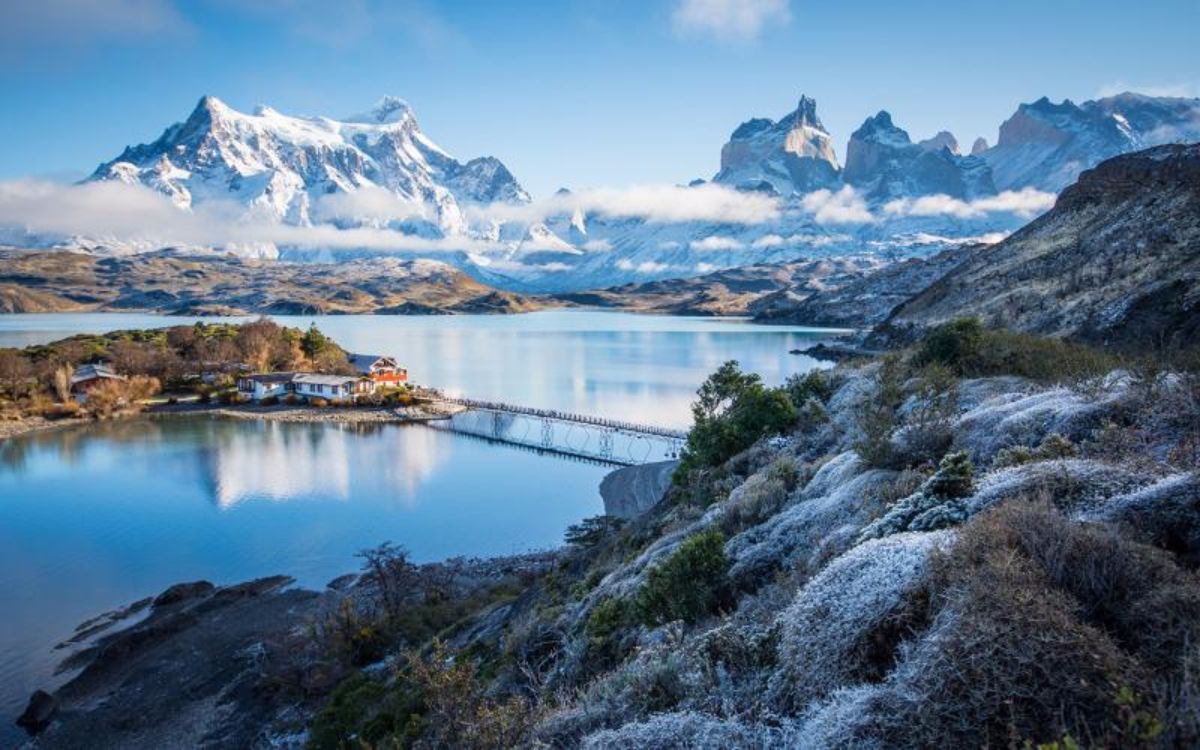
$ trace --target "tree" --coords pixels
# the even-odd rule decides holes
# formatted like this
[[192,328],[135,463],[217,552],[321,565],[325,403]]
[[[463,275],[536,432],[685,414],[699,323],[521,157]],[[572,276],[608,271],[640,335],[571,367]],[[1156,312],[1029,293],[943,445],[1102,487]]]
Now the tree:
[[104,418],[124,410],[136,410],[141,408],[141,402],[158,393],[160,389],[160,383],[156,378],[144,376],[134,376],[125,380],[107,379],[89,390],[86,402],[86,410],[96,418]]
[[300,347],[304,354],[309,360],[316,361],[318,357],[333,345],[332,341],[321,332],[314,322],[303,335],[300,342]]
[[56,368],[53,373],[53,390],[59,402],[64,403],[68,402],[71,398],[71,380],[75,369],[69,365],[63,365]]
[[34,369],[30,360],[15,350],[6,349],[0,351],[0,381],[9,397],[16,399],[23,394],[34,374]]
[[795,407],[783,389],[764,387],[758,374],[742,373],[736,361],[728,361],[706,380],[697,391],[698,397],[692,408],[694,422],[681,458],[680,470],[675,473],[675,481],[683,482],[688,472],[698,468],[718,465],[750,446],[761,437],[782,432],[794,423],[797,417]]

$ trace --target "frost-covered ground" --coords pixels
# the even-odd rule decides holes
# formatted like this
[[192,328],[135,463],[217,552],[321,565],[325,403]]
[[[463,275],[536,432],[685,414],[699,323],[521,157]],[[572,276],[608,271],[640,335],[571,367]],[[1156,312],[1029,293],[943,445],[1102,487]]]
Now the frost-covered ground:
[[[952,406],[933,417],[949,437],[943,453],[961,452],[973,471],[967,492],[943,498],[934,455],[899,466],[870,466],[855,450],[863,436],[860,414],[876,395],[876,364],[855,370],[836,369],[825,422],[780,439],[764,441],[713,474],[718,499],[706,508],[673,505],[632,533],[623,558],[603,565],[589,591],[561,605],[553,622],[560,654],[542,677],[549,700],[533,737],[552,746],[619,747],[892,747],[925,745],[939,738],[966,746],[1072,738],[1142,747],[1196,742],[1196,637],[1200,635],[1200,480],[1196,474],[1197,379],[1120,373],[1086,382],[1048,385],[1013,377],[962,380],[953,385]],[[654,571],[696,533],[713,528],[724,532],[730,600],[722,610],[698,621],[651,628],[628,619],[607,637],[620,656],[598,661],[593,614],[608,601],[632,601]],[[919,375],[909,381],[892,440],[899,447],[930,413],[920,402]],[[1159,633],[1137,625],[1147,606],[1156,608]],[[528,623],[508,636],[516,642],[537,630]]]

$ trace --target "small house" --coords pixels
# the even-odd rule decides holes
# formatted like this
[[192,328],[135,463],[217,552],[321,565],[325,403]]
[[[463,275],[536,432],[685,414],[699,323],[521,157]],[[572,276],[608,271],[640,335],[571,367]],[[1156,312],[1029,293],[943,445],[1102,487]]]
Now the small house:
[[106,363],[83,364],[75,370],[70,379],[70,390],[76,400],[81,402],[85,401],[89,391],[102,383],[109,381],[125,381],[125,377],[118,374]]
[[348,358],[352,366],[360,375],[371,379],[378,386],[394,386],[407,381],[407,370],[399,366],[396,359],[391,356],[363,354],[349,354]]
[[292,383],[295,373],[285,372],[283,373],[273,373],[244,375],[238,378],[237,385],[239,394],[254,401],[258,401],[268,397],[285,397],[292,389]]
[[357,375],[348,376],[306,373],[298,373],[293,375],[291,382],[295,394],[306,398],[349,399],[361,394],[372,393],[376,384],[369,378]]

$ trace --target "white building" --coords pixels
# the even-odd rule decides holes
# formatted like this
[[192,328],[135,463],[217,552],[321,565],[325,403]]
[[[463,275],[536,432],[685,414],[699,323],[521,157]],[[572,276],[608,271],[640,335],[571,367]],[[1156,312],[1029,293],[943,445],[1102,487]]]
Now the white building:
[[282,398],[292,391],[291,384],[296,373],[274,373],[247,375],[238,378],[237,385],[239,394],[254,401],[258,401],[268,397]]
[[296,395],[308,398],[318,397],[328,399],[350,399],[357,395],[371,393],[376,385],[368,378],[356,375],[351,376],[302,373],[295,373],[291,380],[292,390]]

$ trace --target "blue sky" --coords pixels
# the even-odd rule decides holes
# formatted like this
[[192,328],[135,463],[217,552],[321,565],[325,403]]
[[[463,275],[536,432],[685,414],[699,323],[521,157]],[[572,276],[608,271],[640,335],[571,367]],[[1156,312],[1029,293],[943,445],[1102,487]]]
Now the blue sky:
[[752,116],[782,116],[802,93],[813,96],[843,158],[846,139],[865,117],[884,108],[917,139],[948,128],[967,146],[979,134],[994,142],[997,126],[1022,102],[1046,96],[1081,100],[1122,89],[1200,96],[1200,3],[1195,0],[1132,2],[1053,0],[945,4],[924,0],[839,3],[780,0],[566,0],[558,2],[487,2],[260,0],[7,0],[0,5],[0,179],[27,176],[78,178],[131,143],[152,140],[168,124],[185,118],[202,94],[213,94],[242,110],[264,102],[283,112],[340,116],[363,110],[385,93],[407,98],[429,136],[461,159],[490,153],[502,159],[535,196],[558,188],[680,182],[716,172],[721,145],[736,125]]

